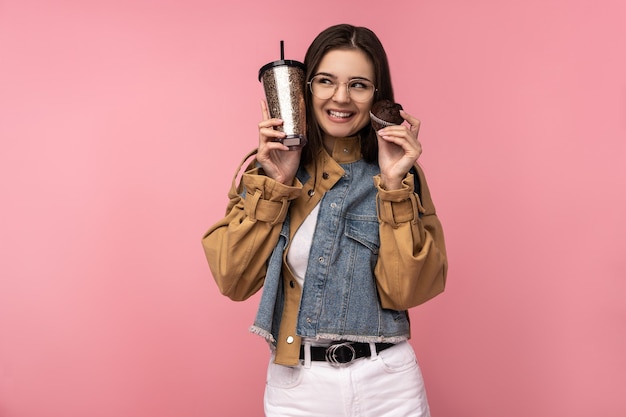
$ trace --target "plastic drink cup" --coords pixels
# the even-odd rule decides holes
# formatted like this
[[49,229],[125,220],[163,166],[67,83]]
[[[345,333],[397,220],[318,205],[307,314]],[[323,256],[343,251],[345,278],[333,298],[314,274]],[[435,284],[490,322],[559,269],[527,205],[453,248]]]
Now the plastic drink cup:
[[279,141],[292,150],[299,149],[307,143],[306,134],[306,118],[304,92],[305,84],[305,67],[301,62],[281,59],[264,65],[259,71],[259,80],[263,85],[269,112],[271,118],[279,118],[283,120],[283,125],[277,128],[287,135]]

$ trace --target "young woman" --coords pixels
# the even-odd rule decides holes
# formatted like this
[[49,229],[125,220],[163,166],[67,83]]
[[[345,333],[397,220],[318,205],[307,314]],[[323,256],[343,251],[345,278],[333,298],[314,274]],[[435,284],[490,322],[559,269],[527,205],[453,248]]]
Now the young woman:
[[211,270],[222,293],[234,300],[244,300],[263,288],[259,308],[252,331],[266,338],[272,348],[265,394],[265,411],[267,416],[429,416],[429,409],[421,373],[410,343],[409,310],[444,291],[447,267],[444,237],[423,173],[416,163],[422,151],[418,138],[420,121],[406,112],[400,112],[406,123],[373,131],[369,112],[375,100],[394,99],[387,57],[378,37],[369,29],[344,24],[331,27],[318,34],[305,55],[308,144],[302,150],[291,151],[278,140],[285,135],[276,129],[283,121],[269,117],[266,103],[262,102],[262,120],[259,124],[259,143],[255,160],[249,165],[237,187],[233,182],[226,216],[207,231],[202,242]]

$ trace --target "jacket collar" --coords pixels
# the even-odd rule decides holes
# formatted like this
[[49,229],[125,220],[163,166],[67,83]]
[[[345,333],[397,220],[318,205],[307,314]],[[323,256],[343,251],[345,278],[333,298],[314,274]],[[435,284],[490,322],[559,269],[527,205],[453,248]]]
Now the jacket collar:
[[361,149],[361,141],[359,136],[351,136],[353,137],[339,138],[335,139],[335,140],[331,156],[338,164],[352,163],[362,158]]

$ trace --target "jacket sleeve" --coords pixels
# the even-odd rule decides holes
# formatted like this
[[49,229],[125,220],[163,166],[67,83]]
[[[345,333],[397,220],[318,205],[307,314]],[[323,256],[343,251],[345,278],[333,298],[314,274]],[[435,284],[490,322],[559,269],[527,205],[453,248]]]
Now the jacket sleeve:
[[299,196],[302,185],[298,180],[293,186],[286,186],[262,174],[259,168],[254,168],[242,174],[241,185],[235,189],[234,181],[229,194],[229,201],[226,216],[211,227],[202,238],[203,248],[213,276],[221,292],[233,300],[239,301],[247,299],[262,287],[266,272],[266,262],[277,243],[282,225],[285,218],[291,201]]
[[[380,247],[378,260],[375,269],[378,290],[383,308],[405,310],[423,303],[444,291],[448,265],[444,237],[441,224],[437,216],[423,172],[417,166],[418,179],[414,179],[413,174],[409,173],[403,181],[403,187],[398,190],[384,190],[381,186],[379,175],[373,178],[378,189],[378,208],[380,236]],[[414,180],[420,181],[420,196],[414,192]]]

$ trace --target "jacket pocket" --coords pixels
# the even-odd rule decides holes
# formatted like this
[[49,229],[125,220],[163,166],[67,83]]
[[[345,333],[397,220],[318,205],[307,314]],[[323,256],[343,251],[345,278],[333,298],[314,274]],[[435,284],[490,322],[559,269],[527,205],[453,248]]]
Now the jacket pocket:
[[346,236],[360,243],[364,246],[371,250],[374,254],[378,254],[380,244],[379,233],[379,223],[377,218],[372,216],[352,215],[348,213],[346,216],[345,231]]

